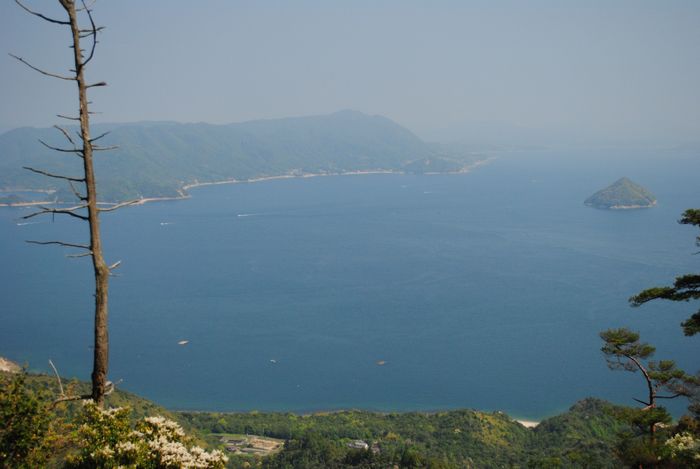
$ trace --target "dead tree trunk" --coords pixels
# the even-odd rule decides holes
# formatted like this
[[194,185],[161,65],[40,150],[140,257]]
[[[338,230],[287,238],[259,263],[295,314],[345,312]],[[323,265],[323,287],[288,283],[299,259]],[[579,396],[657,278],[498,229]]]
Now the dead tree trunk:
[[[49,207],[40,207],[40,210],[24,217],[28,218],[43,214],[64,214],[89,222],[89,244],[68,243],[61,241],[28,241],[37,244],[50,244],[83,249],[87,252],[74,257],[90,256],[92,259],[95,283],[94,338],[94,349],[91,398],[101,407],[104,402],[104,396],[111,391],[107,378],[109,358],[108,315],[108,295],[110,271],[120,263],[108,266],[104,258],[101,238],[99,214],[103,211],[110,211],[134,202],[127,202],[108,208],[99,208],[98,203],[94,169],[94,152],[113,148],[96,145],[95,141],[107,134],[92,138],[90,134],[90,114],[87,93],[89,88],[107,85],[103,82],[87,84],[84,73],[86,65],[92,60],[97,42],[96,37],[101,28],[97,27],[93,20],[90,8],[81,0],[79,8],[74,0],[58,0],[67,15],[68,20],[57,20],[32,10],[18,0],[14,0],[18,5],[29,13],[51,23],[68,26],[71,32],[71,44],[74,68],[68,76],[47,72],[34,66],[23,59],[13,55],[16,59],[44,75],[74,82],[78,85],[79,115],[74,117],[58,115],[60,117],[79,122],[80,127],[79,131],[80,141],[77,145],[66,129],[56,126],[72,145],[72,149],[57,148],[40,142],[46,146],[60,152],[73,153],[82,159],[83,175],[79,177],[70,177],[32,168],[25,169],[50,177],[66,180],[80,203],[71,208]],[[79,12],[87,16],[89,27],[81,28],[78,17]],[[81,49],[81,39],[88,39],[89,51]],[[80,183],[84,185],[82,193],[73,183]]]
[[95,283],[94,344],[94,356],[92,377],[92,398],[99,406],[103,404],[106,387],[109,351],[108,326],[108,303],[109,269],[104,259],[102,247],[93,160],[93,149],[90,132],[89,112],[87,94],[87,86],[84,76],[84,59],[80,43],[81,34],[76,12],[75,2],[70,0],[60,0],[61,4],[68,14],[72,36],[74,61],[75,79],[78,88],[79,104],[80,134],[82,142],[82,154],[85,180],[86,198],[90,236],[90,250],[93,263]]

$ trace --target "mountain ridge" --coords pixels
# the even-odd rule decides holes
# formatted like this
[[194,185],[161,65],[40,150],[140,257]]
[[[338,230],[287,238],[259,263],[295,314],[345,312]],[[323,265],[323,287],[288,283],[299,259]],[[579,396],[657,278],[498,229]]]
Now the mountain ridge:
[[[183,197],[187,187],[205,183],[299,175],[381,171],[422,173],[427,172],[458,172],[479,160],[478,156],[455,148],[425,142],[404,127],[383,116],[370,116],[357,111],[345,110],[325,115],[271,119],[225,124],[159,122],[145,123],[100,124],[93,126],[93,136],[112,130],[99,143],[105,146],[120,145],[114,152],[99,152],[95,163],[101,202],[118,202],[130,199]],[[39,129],[23,127],[0,134],[0,188],[5,192],[20,189],[53,190],[58,201],[71,201],[73,193],[59,181],[32,174],[21,168],[27,166],[41,168],[51,172],[71,175],[80,173],[80,159],[59,155],[35,141],[40,139],[53,146],[65,146],[65,140],[57,130],[48,128]]]

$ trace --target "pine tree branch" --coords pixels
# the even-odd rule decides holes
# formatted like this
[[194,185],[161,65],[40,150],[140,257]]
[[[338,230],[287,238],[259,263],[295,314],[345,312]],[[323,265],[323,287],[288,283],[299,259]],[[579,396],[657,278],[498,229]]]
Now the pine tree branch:
[[674,399],[676,398],[685,395],[682,393],[676,393],[676,394],[669,396],[658,396],[660,395],[654,396],[658,399]]

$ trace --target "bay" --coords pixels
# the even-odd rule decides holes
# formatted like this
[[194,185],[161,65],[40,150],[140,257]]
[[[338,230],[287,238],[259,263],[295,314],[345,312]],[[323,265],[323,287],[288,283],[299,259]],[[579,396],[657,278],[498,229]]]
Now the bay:
[[[536,152],[503,155],[472,173],[451,175],[373,175],[305,178],[197,188],[187,200],[146,204],[104,216],[103,230],[108,259],[124,261],[111,285],[111,378],[123,388],[175,409],[304,411],[349,408],[384,410],[429,410],[464,407],[504,411],[523,418],[539,418],[562,411],[579,399],[590,395],[632,405],[632,397],[644,396],[642,377],[608,370],[600,353],[599,330],[628,325],[658,347],[658,358],[673,358],[693,372],[698,368],[699,340],[682,336],[679,323],[693,312],[692,306],[659,303],[632,310],[626,298],[649,286],[668,283],[677,275],[698,270],[693,229],[675,223],[684,209],[700,206],[697,157],[682,154],[601,149]],[[74,220],[20,220],[26,209],[0,209],[0,354],[47,372],[50,357],[64,375],[88,379],[91,368],[91,268],[87,259],[65,259],[65,250],[27,245],[24,239],[82,240],[86,228]],[[650,210],[602,211],[583,206],[583,199],[624,175],[655,192],[660,206]]]

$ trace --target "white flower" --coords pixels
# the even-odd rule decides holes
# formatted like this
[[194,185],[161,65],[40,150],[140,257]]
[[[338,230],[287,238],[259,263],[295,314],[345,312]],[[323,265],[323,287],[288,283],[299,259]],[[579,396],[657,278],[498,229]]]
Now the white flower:
[[123,452],[128,452],[135,451],[137,448],[136,444],[130,441],[122,441],[118,443],[117,443],[116,447],[118,451]]
[[681,453],[691,453],[692,457],[697,460],[700,460],[700,440],[695,439],[690,433],[681,433],[675,435],[666,441],[665,445],[671,449],[671,453],[674,457],[679,455]]

